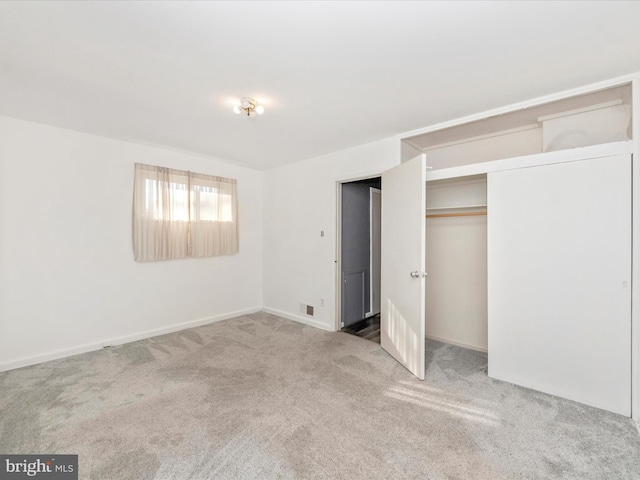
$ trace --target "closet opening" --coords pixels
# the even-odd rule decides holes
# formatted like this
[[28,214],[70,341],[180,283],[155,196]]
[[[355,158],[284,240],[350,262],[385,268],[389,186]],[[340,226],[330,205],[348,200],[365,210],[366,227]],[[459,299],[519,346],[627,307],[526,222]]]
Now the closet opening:
[[[493,111],[490,115],[426,130],[401,139],[401,163],[409,172],[421,159],[425,173],[426,189],[422,192],[426,218],[415,215],[395,229],[384,228],[384,269],[394,273],[383,277],[382,346],[419,378],[428,377],[430,360],[444,347],[447,356],[458,350],[466,364],[469,357],[486,362],[483,371],[490,377],[630,417],[632,402],[637,406],[638,383],[631,369],[636,358],[637,316],[632,314],[637,262],[635,207],[639,200],[632,190],[639,181],[632,154],[637,153],[637,98],[633,98],[631,82],[614,85],[580,93]],[[421,313],[404,308],[410,287],[402,281],[405,268],[414,279],[425,279],[409,297],[420,300]],[[424,252],[420,265],[429,276],[401,262],[410,255],[392,255],[397,252]],[[394,179],[410,185],[407,177],[385,172],[385,218]],[[412,334],[410,343],[386,340],[391,329]],[[408,219],[402,207],[410,202],[396,201],[389,210],[394,218]],[[392,290],[398,308],[386,310],[386,292]],[[426,359],[426,376],[419,368],[420,353]],[[425,228],[417,251],[412,240]],[[421,353],[414,348],[425,335],[426,344]],[[413,231],[407,228],[419,220],[420,226]],[[392,251],[386,238],[393,238]]]
[[487,271],[487,175],[471,176],[427,182],[426,223],[426,269],[428,276],[425,285],[426,292],[425,329],[427,339],[433,340],[487,353],[488,346]]
[[337,265],[340,279],[337,295],[337,330],[358,336],[380,344],[380,292],[381,278],[380,274],[381,254],[381,176],[355,181],[338,183],[338,215]]

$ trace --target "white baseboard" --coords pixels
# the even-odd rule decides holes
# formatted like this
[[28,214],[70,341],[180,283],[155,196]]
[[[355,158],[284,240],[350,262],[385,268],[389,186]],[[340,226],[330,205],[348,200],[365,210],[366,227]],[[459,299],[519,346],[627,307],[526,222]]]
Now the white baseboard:
[[464,348],[482,352],[487,353],[488,349],[486,348],[470,345],[458,342],[443,338],[433,336],[429,335],[425,335],[427,339],[435,340],[440,342],[449,344],[457,346]]
[[95,342],[64,349],[56,350],[42,354],[24,357],[6,362],[0,363],[0,372],[37,364],[45,362],[101,349],[105,346],[119,345],[187,329],[212,323],[256,312],[261,311],[262,307],[253,307],[255,308],[246,309],[176,324],[165,327],[154,329],[104,340],[99,342]]
[[69,348],[52,351],[47,353],[24,357],[6,362],[0,363],[0,371],[6,371],[24,367],[71,356],[97,350],[103,348],[103,342],[93,342]]
[[253,307],[255,308],[246,309],[227,313],[186,322],[156,329],[149,330],[119,337],[107,340],[103,345],[119,345],[166,334],[221,321],[261,311],[261,307]]
[[321,322],[314,320],[310,318],[275,309],[266,307],[262,307],[262,311],[291,320],[311,326],[320,329],[333,332],[335,330],[329,326]]

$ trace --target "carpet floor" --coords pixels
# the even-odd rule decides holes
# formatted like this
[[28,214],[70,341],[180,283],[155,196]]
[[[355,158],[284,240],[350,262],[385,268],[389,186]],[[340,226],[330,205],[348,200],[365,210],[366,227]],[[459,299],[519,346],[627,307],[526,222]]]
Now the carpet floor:
[[423,383],[412,376],[376,344],[348,334],[325,332],[261,312],[193,329],[7,372],[0,374],[0,453],[39,454],[78,454],[80,478],[113,480],[216,479],[487,479],[640,479],[640,439],[634,423],[628,418],[487,378],[487,355],[436,342],[429,342],[427,378]]

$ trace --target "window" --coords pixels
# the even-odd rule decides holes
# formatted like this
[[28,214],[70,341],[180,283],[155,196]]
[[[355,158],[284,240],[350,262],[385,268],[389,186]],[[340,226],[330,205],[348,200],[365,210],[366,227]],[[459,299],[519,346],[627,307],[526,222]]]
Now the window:
[[203,257],[238,253],[237,203],[236,180],[184,171],[141,164],[135,164],[133,213],[133,248],[136,261],[149,261],[173,259],[189,257]]

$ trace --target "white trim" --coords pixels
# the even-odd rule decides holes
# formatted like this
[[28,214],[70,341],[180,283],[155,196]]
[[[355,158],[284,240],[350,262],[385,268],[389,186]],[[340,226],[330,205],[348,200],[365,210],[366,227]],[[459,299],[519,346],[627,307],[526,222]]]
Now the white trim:
[[580,87],[532,99],[474,114],[422,128],[403,133],[398,135],[399,141],[405,141],[411,137],[440,130],[451,127],[486,119],[486,118],[529,108],[535,106],[584,94],[591,93],[610,88],[627,84],[638,79],[638,74],[635,73]]
[[179,331],[233,318],[261,311],[261,307],[253,307],[253,308],[236,311],[186,322],[165,327],[145,331],[134,334],[117,337],[110,340],[106,345],[119,345],[136,341]]
[[253,308],[227,313],[172,325],[166,327],[158,328],[105,340],[98,342],[94,342],[73,347],[17,359],[0,364],[0,371],[5,371],[68,357],[101,349],[106,346],[119,345],[187,329],[237,317],[240,316],[261,311],[260,307]]
[[342,230],[342,189],[343,181],[336,181],[336,232],[335,255],[334,268],[335,266],[334,276],[335,284],[333,284],[335,297],[335,318],[333,331],[340,331],[342,327],[341,313],[342,309],[342,295],[341,289],[342,283],[341,279],[342,271],[342,246],[341,242]]
[[632,359],[631,371],[632,375],[632,418],[640,424],[640,75],[637,74],[632,85],[632,118],[633,130],[632,135],[635,148],[632,163],[632,281],[632,318],[631,323],[632,335],[631,339]]
[[424,336],[428,339],[434,340],[439,342],[448,344],[480,352],[487,353],[488,351],[487,349],[462,343],[439,337],[428,335]]
[[369,245],[370,252],[369,259],[369,265],[370,277],[369,281],[370,295],[370,303],[369,312],[365,315],[365,319],[371,317],[380,313],[381,312],[373,312],[374,300],[374,289],[373,266],[374,259],[373,254],[373,221],[374,217],[373,202],[374,191],[381,196],[381,188],[370,187],[369,190]]
[[377,178],[382,176],[383,171],[374,171],[373,173],[369,172],[370,173],[354,174],[336,179],[335,182],[339,184],[357,182],[363,180],[367,180]]
[[271,308],[265,307],[261,309],[261,310],[267,313],[271,314],[316,328],[326,331],[333,332],[334,330],[329,326],[324,323],[299,315],[294,314]]
[[522,156],[505,159],[427,171],[427,181],[454,178],[500,171],[560,163],[624,154],[631,154],[633,150],[633,141],[622,141],[611,143],[543,153]]
[[369,291],[369,311],[365,313],[365,319],[370,317],[374,315],[372,312],[373,306],[373,277],[372,273],[373,261],[373,236],[372,232],[373,228],[373,195],[372,190],[376,190],[381,193],[381,190],[370,186],[369,189]]
[[6,371],[24,367],[71,356],[97,350],[103,348],[103,342],[94,342],[65,349],[57,350],[43,354],[20,358],[0,364],[0,371]]

